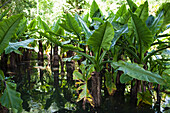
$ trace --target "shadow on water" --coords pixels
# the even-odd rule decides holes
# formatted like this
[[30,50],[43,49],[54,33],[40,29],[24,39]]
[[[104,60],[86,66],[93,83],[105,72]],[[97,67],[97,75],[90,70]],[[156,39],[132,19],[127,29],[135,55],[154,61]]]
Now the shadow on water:
[[[170,100],[170,98],[167,96],[168,97],[165,103],[163,104],[165,109],[161,108],[160,110],[151,106],[147,106],[147,105],[137,107],[131,106],[130,101],[130,96],[127,95],[123,96],[122,95],[117,93],[116,92],[114,96],[103,96],[102,99],[102,104],[100,108],[94,110],[87,102],[86,105],[86,110],[83,110],[82,105],[82,101],[81,101],[77,103],[76,101],[78,94],[77,96],[76,87],[72,83],[70,84],[67,80],[66,75],[63,75],[59,74],[58,81],[58,85],[54,84],[54,72],[50,71],[52,70],[49,66],[38,66],[38,63],[39,64],[37,60],[32,60],[34,61],[29,61],[23,62],[18,65],[19,67],[15,80],[17,83],[17,90],[21,93],[21,97],[23,100],[23,109],[24,109],[23,113],[31,112],[36,113],[89,113],[142,113],[161,113],[161,111],[167,113],[169,112]],[[46,65],[46,60],[44,64],[45,65]],[[43,73],[43,75],[39,75]]]

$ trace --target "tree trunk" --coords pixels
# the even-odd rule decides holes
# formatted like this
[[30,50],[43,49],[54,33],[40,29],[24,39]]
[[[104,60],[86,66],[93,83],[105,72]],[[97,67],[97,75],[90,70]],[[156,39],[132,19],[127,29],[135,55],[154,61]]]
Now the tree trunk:
[[[43,49],[42,40],[39,40],[39,47],[38,58],[39,62],[38,65],[40,66],[44,66],[43,61],[44,61],[43,56]],[[43,70],[40,69],[40,80],[43,84],[42,80],[43,82]]]
[[10,52],[10,70],[11,72],[15,72],[17,68],[16,59],[16,55],[13,51],[11,54]]
[[[67,77],[67,82],[72,84],[73,82],[73,76],[72,75],[75,69],[75,63],[72,59],[72,61],[66,61]],[[74,55],[73,51],[68,51],[67,53],[67,57],[69,57],[74,56]]]
[[2,53],[1,58],[1,60],[0,69],[3,70],[3,71],[5,75],[7,71],[7,67],[8,55],[4,53]]
[[54,56],[53,65],[54,79],[54,85],[57,86],[59,85],[59,58],[58,51],[58,47],[59,46],[55,45],[54,50]]
[[[140,88],[141,84],[141,81],[139,80],[134,79],[133,81],[132,79],[131,86],[131,100],[130,100],[133,106],[137,106],[137,100],[138,102],[137,95],[138,91],[142,89]],[[135,82],[135,85],[132,84]]]
[[100,107],[101,103],[101,79],[100,72],[95,72],[93,76],[92,74],[92,95],[94,99],[95,107],[97,107],[95,108]]
[[119,98],[119,99],[122,103],[124,100],[125,84],[122,84],[120,81],[120,76],[124,73],[122,71],[118,71],[116,81],[116,85],[117,91],[116,89],[115,95],[119,95],[116,97]]

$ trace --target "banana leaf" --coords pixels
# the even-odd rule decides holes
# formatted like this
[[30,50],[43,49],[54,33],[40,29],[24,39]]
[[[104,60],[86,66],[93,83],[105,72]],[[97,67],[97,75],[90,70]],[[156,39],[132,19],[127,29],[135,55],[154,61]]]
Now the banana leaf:
[[87,44],[91,46],[92,48],[93,46],[93,50],[96,51],[97,51],[101,48],[103,48],[105,50],[109,50],[111,45],[111,42],[114,36],[114,31],[113,26],[108,22],[104,22],[106,23],[102,25],[98,28],[100,29],[95,30],[95,31],[92,35],[87,42]]
[[142,60],[144,56],[143,56],[146,51],[150,48],[150,46],[153,42],[153,36],[151,32],[144,22],[136,15],[134,14],[130,11],[130,13],[132,17],[132,24],[135,34],[135,35],[137,39],[139,48],[140,57]]
[[118,68],[118,70],[120,70],[124,72],[124,74],[128,74],[127,75],[138,80],[142,80],[144,81],[151,82],[163,85],[165,84],[165,80],[159,75],[155,73],[153,73],[149,71],[145,70],[137,64],[135,63],[130,63],[122,61],[117,61],[119,62],[114,62],[111,64],[113,68],[119,67]]
[[0,102],[2,106],[4,106],[9,109],[10,108],[12,108],[13,113],[17,113],[17,111],[20,113],[22,112],[22,102],[23,102],[21,98],[20,97],[20,93],[16,91],[16,84],[9,82],[5,81],[5,77],[2,71],[0,69],[0,78],[3,82],[4,80],[5,85],[5,89],[2,96],[0,98]]
[[16,43],[9,42],[9,44],[7,48],[5,50],[5,54],[8,54],[14,51],[15,52],[20,53],[22,56],[22,53],[17,49],[20,47],[28,49],[35,49],[32,47],[27,46],[28,44],[34,41],[34,39],[29,39],[19,42],[14,42]]
[[100,9],[95,0],[93,0],[92,4],[90,8],[90,16],[91,18],[95,17],[99,17],[103,14],[102,13]]
[[135,12],[138,6],[131,0],[127,0],[127,2],[132,12]]
[[6,19],[0,22],[0,55],[4,50],[7,46],[8,46],[9,42],[14,34],[15,34],[19,25],[20,21],[23,17],[23,14],[20,14],[12,16],[8,19]]
[[149,14],[148,11],[148,3],[146,0],[145,3],[139,6],[135,12],[135,13],[144,23],[147,19]]

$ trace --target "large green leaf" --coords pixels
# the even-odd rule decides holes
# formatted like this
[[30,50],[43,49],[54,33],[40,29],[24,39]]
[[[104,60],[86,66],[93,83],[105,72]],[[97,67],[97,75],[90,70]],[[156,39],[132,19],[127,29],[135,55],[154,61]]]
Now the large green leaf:
[[153,35],[155,35],[160,29],[163,23],[163,12],[165,11],[161,11],[157,17],[153,22],[150,27],[150,31],[151,30]]
[[89,39],[92,34],[92,33],[82,18],[77,14],[75,14],[76,19],[84,32],[87,40]]
[[134,14],[130,11],[132,18],[132,25],[134,29],[135,35],[136,35],[139,47],[140,58],[142,59],[144,54],[150,47],[150,46],[153,42],[153,37],[151,32],[144,22],[136,15]]
[[119,20],[117,21],[122,24],[127,24],[128,21],[130,17],[130,15],[129,11],[127,12],[121,16]]
[[19,25],[18,31],[16,33],[17,36],[20,36],[24,31],[25,33],[25,31],[27,27],[27,19],[24,17],[21,21]]
[[112,41],[111,47],[115,47],[114,46],[119,38],[123,35],[123,34],[128,33],[128,27],[126,23],[123,27],[118,30],[115,31],[114,37]]
[[[18,51],[17,53],[21,51],[19,51],[18,50],[19,46],[20,47],[28,49],[35,49],[32,47],[27,46],[28,44],[34,41],[34,39],[29,39],[19,42],[13,43],[9,42],[9,44],[7,48],[5,50],[5,54],[8,54],[14,51],[14,52],[17,51]],[[21,52],[21,54],[22,54],[22,53]]]
[[163,3],[159,8],[157,12],[157,15],[159,15],[159,14],[163,9],[164,13],[164,18],[162,26],[163,29],[166,25],[170,24],[170,12],[169,8],[170,6],[170,2],[166,2],[168,3]]
[[80,28],[78,23],[74,17],[71,17],[73,16],[69,13],[68,12],[65,16],[65,22],[64,20],[65,23],[59,25],[62,27],[66,30],[70,32],[74,32],[78,37],[81,32],[81,28]]
[[[90,16],[91,18],[96,17],[96,13],[99,13],[100,16],[100,10],[95,0],[93,0],[90,10]],[[97,17],[99,17],[98,15]]]
[[61,20],[59,18],[58,21],[53,23],[53,25],[51,29],[54,33],[57,33],[58,29],[59,31],[60,25],[59,24]]
[[134,12],[135,12],[137,8],[137,5],[131,0],[127,0],[127,2],[129,6],[133,13]]
[[146,0],[145,3],[139,6],[136,11],[135,13],[144,23],[147,19],[149,14],[148,11],[148,3]]
[[79,70],[75,70],[73,73],[73,80],[84,80],[85,82],[85,79],[84,79],[82,74],[79,72],[77,71]]
[[104,22],[106,23],[102,25],[98,28],[100,29],[95,30],[95,31],[92,35],[87,42],[88,45],[92,46],[94,51],[98,51],[101,47],[102,48],[105,50],[109,50],[110,48],[111,42],[114,36],[114,31],[113,26],[108,22]]
[[122,17],[127,11],[125,3],[124,5],[122,5],[116,13],[113,21],[117,21],[115,20],[120,19],[120,17]]
[[8,45],[10,40],[11,40],[12,37],[16,32],[21,19],[23,18],[23,14],[20,14],[12,16],[8,19],[6,19],[0,22],[0,55]]
[[118,70],[120,70],[124,72],[124,74],[126,74],[133,78],[140,80],[151,82],[155,83],[162,84],[162,85],[166,83],[165,82],[163,78],[159,75],[155,73],[153,73],[149,71],[145,70],[137,64],[133,63],[123,62],[125,61],[120,61],[118,62],[113,62],[112,65],[115,69],[115,67],[119,67]]
[[0,101],[1,105],[6,107],[9,108],[7,109],[12,108],[13,112],[15,113],[17,109],[19,113],[20,112],[22,111],[22,99],[20,97],[20,93],[18,92],[16,92],[16,84],[10,82],[6,82],[6,87],[3,94],[0,99]]
[[120,77],[120,82],[123,83],[121,84],[126,83],[130,81],[134,79],[133,78],[126,74],[122,74]]
[[30,23],[27,28],[31,30],[34,30],[37,24],[37,23],[36,19],[33,19]]
[[43,30],[46,31],[50,31],[50,29],[48,25],[38,16],[37,18],[38,22],[38,28]]

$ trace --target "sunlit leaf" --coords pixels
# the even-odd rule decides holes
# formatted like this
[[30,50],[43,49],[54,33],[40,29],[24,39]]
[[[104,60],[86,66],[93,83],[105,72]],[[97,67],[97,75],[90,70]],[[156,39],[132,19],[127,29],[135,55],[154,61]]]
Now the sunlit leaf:
[[137,8],[137,5],[131,0],[127,0],[127,2],[129,6],[133,13],[134,12],[135,12]]
[[34,39],[27,39],[27,40],[19,42],[14,42],[16,43],[9,42],[9,44],[7,48],[5,50],[5,54],[8,54],[14,51],[18,50],[18,48],[23,47],[21,48],[31,49],[35,49],[33,47],[29,47],[28,44],[34,41]]
[[[134,31],[138,41],[139,49],[140,52],[138,52],[142,55],[144,55],[144,54],[146,51],[147,50],[151,47],[150,46],[153,42],[153,37],[151,32],[143,21],[136,15],[131,12],[132,20],[132,25],[134,29]],[[140,56],[141,58],[144,56]]]
[[118,10],[116,13],[113,21],[119,20],[121,16],[122,17],[127,11],[126,6],[124,3]]
[[77,19],[77,20],[85,34],[87,41],[89,38],[92,34],[92,33],[82,18],[77,14],[75,14],[75,16]]
[[84,80],[83,75],[79,72],[76,70],[73,72],[73,80]]
[[92,35],[87,42],[88,45],[92,46],[94,51],[98,51],[101,47],[102,48],[105,50],[109,50],[110,48],[111,42],[114,36],[114,31],[112,25],[108,22],[106,22],[106,23],[100,26],[99,29],[95,30],[95,31]]
[[12,16],[8,19],[6,19],[0,22],[0,55],[4,50],[7,46],[8,46],[9,42],[14,34],[15,34],[19,25],[20,21],[23,17],[23,14],[20,14]]
[[95,0],[93,0],[92,4],[90,8],[90,16],[91,18],[96,17],[100,17],[101,16],[101,12]]
[[148,11],[148,3],[146,0],[145,3],[139,6],[136,11],[135,13],[144,23],[147,19],[149,14]]
[[154,82],[155,83],[164,85],[165,84],[165,80],[159,75],[155,73],[153,73],[149,71],[145,70],[137,64],[133,63],[123,62],[125,61],[118,61],[120,62],[115,62],[111,64],[114,66],[120,67],[117,69],[120,70],[124,72],[124,74],[127,74],[131,77],[136,79],[150,82]]

